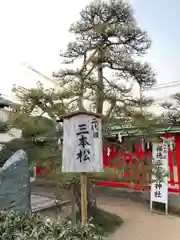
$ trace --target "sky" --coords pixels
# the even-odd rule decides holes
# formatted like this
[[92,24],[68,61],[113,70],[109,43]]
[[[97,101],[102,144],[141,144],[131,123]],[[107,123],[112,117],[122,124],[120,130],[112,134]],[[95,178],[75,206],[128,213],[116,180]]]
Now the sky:
[[[157,84],[180,80],[180,71],[179,67],[180,59],[180,50],[179,46],[180,40],[180,30],[178,26],[180,21],[180,16],[179,12],[180,6],[180,1],[176,0],[171,1],[161,0],[130,0],[129,2],[131,3],[134,9],[135,16],[140,26],[147,31],[152,41],[152,45],[148,55],[146,58],[151,64],[154,70],[157,75]],[[167,96],[179,91],[180,91],[180,85],[172,88],[168,88],[156,91],[152,91],[152,95],[154,95],[158,99],[166,98]]]
[[[76,1],[72,0],[61,1],[57,0],[7,0],[5,1],[0,1],[0,28],[1,32],[0,43],[0,73],[1,93],[10,96],[13,84],[22,85],[26,87],[33,87],[40,78],[22,65],[22,63],[28,63],[49,77],[53,71],[57,71],[60,67],[61,61],[59,55],[60,50],[64,49],[71,38],[68,29],[71,23],[76,20],[81,9],[92,0],[80,0]],[[180,38],[180,28],[178,28],[178,22],[180,22],[180,13],[179,15],[180,4],[179,0],[168,1],[162,0],[129,0],[133,7],[135,16],[140,26],[147,31],[152,41],[152,46],[146,58],[151,64],[157,75],[157,84],[173,81],[180,80],[180,50],[179,46]],[[169,95],[180,90],[180,85],[173,88],[169,88],[157,91],[148,92],[157,98],[165,98]]]

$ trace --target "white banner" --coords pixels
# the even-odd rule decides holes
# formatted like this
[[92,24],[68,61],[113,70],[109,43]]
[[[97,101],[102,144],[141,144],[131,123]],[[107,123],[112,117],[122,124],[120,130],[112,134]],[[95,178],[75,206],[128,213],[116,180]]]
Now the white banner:
[[63,124],[63,146],[62,169],[63,172],[99,172],[103,170],[102,142],[101,123],[101,119],[96,117],[84,114],[80,114],[66,119],[65,117]]
[[163,142],[165,143],[154,143],[153,146],[153,151],[152,155],[153,159],[153,163],[155,167],[156,171],[157,174],[157,171],[159,175],[161,172],[164,176],[163,175],[160,179],[158,176],[152,176],[151,193],[151,202],[158,202],[168,204],[168,176],[166,176],[168,172],[168,147],[167,143]]

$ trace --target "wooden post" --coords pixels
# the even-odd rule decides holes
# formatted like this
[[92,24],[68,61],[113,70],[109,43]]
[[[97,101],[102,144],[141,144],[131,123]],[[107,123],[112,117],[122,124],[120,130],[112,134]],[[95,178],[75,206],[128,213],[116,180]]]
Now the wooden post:
[[71,189],[71,193],[72,207],[72,222],[74,226],[76,223],[76,199],[75,192],[75,188],[74,184],[72,184]]
[[85,226],[87,223],[87,173],[81,173],[81,220],[82,226]]
[[[63,144],[62,167],[62,172],[67,173],[79,173],[81,182],[81,202],[77,204],[79,204],[81,209],[81,214],[82,226],[85,226],[87,223],[87,218],[88,214],[87,207],[87,176],[88,172],[95,172],[99,172],[103,170],[103,166],[102,149],[101,115],[96,113],[88,112],[81,106],[82,110],[62,116],[60,120],[62,122],[64,122],[63,127],[63,140],[64,144]],[[82,150],[85,146],[82,145],[79,135],[88,141],[89,147],[88,152],[89,150],[88,156],[89,160],[94,155],[94,161],[90,163],[86,161],[83,162],[79,160],[87,160],[85,159],[79,159],[80,156],[83,157],[85,156],[81,155],[76,159],[80,161],[74,161],[74,164],[72,166],[72,160],[77,154],[77,147],[73,147],[78,145],[78,151],[81,151],[82,154]],[[68,141],[72,134],[73,138],[73,141]]]

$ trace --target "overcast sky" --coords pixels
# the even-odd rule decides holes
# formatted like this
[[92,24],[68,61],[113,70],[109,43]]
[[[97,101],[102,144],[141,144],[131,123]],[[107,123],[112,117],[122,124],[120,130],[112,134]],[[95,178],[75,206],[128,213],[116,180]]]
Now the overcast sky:
[[[10,96],[13,84],[23,85],[29,87],[34,85],[39,78],[37,75],[24,68],[20,63],[27,62],[45,74],[50,76],[52,71],[58,70],[60,63],[59,51],[65,47],[70,38],[68,31],[69,25],[78,18],[78,13],[91,0],[68,0],[64,1],[56,0],[8,0],[4,1],[0,1],[0,28],[1,32],[0,36],[0,66],[1,92]],[[162,83],[171,81],[180,80],[180,69],[179,65],[180,59],[180,50],[179,46],[180,38],[180,28],[177,26],[180,21],[180,13],[179,15],[180,4],[179,0],[168,1],[164,0],[130,0],[134,8],[136,17],[140,26],[148,31],[153,43],[147,59],[152,65],[157,74],[157,79],[158,83]],[[179,87],[153,92],[154,95],[164,97],[172,93],[180,90],[180,85]]]

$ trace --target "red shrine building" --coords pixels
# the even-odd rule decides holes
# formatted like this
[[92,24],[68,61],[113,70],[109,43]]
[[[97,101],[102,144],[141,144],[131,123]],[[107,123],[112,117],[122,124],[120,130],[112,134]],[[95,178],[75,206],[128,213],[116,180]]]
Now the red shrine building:
[[[111,176],[108,180],[104,181],[97,181],[97,184],[110,187],[118,187],[129,188],[137,190],[144,190],[150,188],[150,179],[145,169],[152,163],[152,142],[144,138],[142,141],[142,133],[135,128],[129,128],[121,130],[116,127],[111,131],[111,136],[108,137],[109,141],[113,143],[109,147],[104,146],[103,153],[104,165],[104,169],[114,169],[114,176]],[[169,177],[169,192],[180,193],[180,125],[178,125],[163,127],[156,127],[155,131],[158,138],[167,142],[168,144],[168,155]],[[119,169],[119,179],[117,177]],[[118,140],[120,144],[117,144]]]

